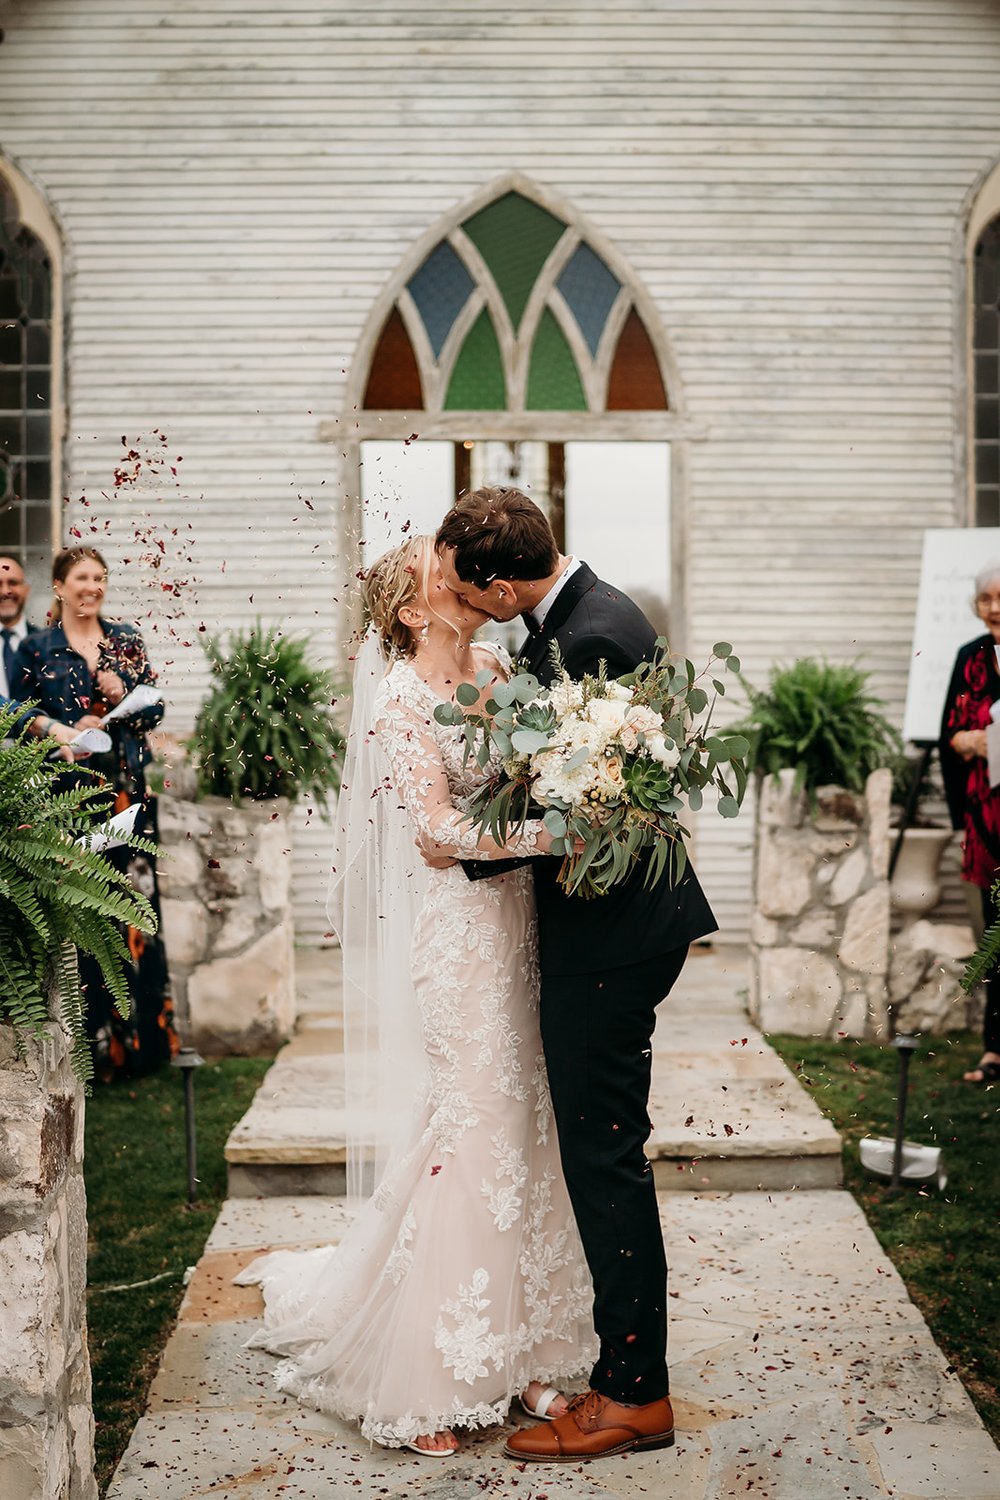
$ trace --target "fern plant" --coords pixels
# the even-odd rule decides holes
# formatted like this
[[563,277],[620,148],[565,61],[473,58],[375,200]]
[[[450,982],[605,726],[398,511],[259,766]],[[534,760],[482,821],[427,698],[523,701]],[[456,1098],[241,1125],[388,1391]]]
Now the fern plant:
[[[85,1029],[85,1004],[77,972],[76,948],[94,956],[121,1015],[129,1014],[130,998],[124,970],[132,961],[117,923],[127,923],[148,934],[156,931],[156,918],[148,901],[86,840],[111,809],[111,793],[85,774],[80,785],[60,791],[53,784],[66,765],[45,761],[51,743],[16,731],[17,716],[9,710],[0,711],[0,779],[0,1017],[13,1026],[20,1046],[28,1035],[40,1035],[50,1017],[47,991],[53,972],[58,984],[62,1020],[70,1038],[72,1069],[85,1084],[94,1074]],[[155,854],[153,843],[133,836],[125,840],[131,847]]]
[[308,664],[304,642],[258,624],[252,630],[232,635],[225,652],[218,639],[210,639],[206,646],[215,684],[200,710],[189,745],[197,760],[200,792],[233,800],[310,796],[320,799],[321,813],[326,792],[339,788],[345,738],[328,713],[335,697],[329,674]]
[[873,770],[894,764],[901,753],[900,737],[881,711],[882,704],[868,692],[869,675],[853,664],[837,664],[814,658],[801,658],[788,666],[773,668],[767,690],[757,690],[744,683],[750,703],[750,715],[740,729],[751,739],[750,766],[767,775],[789,767],[795,770],[795,787],[812,795],[821,785],[836,784],[858,793]]

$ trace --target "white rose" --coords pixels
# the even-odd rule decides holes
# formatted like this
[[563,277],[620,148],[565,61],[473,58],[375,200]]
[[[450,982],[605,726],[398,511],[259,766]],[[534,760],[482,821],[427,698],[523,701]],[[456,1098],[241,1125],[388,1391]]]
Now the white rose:
[[671,770],[678,765],[680,758],[680,751],[676,746],[667,744],[665,737],[660,733],[646,736],[646,747],[648,754],[666,769]]
[[645,706],[634,706],[627,710],[622,728],[618,737],[623,747],[627,752],[632,753],[638,748],[640,734],[647,736],[661,731],[662,721],[656,712]]
[[587,716],[590,722],[599,728],[608,740],[616,737],[624,724],[627,710],[623,702],[607,698],[598,698],[590,701],[587,707]]
[[632,703],[632,689],[618,683],[613,683],[608,687],[607,696],[619,702],[628,703]]

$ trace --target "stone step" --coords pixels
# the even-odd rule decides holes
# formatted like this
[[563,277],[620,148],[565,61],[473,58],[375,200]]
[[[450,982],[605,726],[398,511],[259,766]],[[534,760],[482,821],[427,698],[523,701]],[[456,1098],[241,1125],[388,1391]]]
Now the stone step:
[[[739,961],[712,956],[691,961],[692,974],[662,1008],[654,1041],[654,1078],[649,1111],[653,1127],[647,1151],[658,1187],[665,1190],[720,1191],[836,1188],[842,1181],[840,1136],[757,1030],[740,1013],[733,989],[742,971]],[[339,1018],[313,1001],[294,1039],[281,1051],[247,1113],[232,1131],[226,1147],[230,1197],[279,1196],[343,1194],[347,1182],[344,1110],[344,1065]]]

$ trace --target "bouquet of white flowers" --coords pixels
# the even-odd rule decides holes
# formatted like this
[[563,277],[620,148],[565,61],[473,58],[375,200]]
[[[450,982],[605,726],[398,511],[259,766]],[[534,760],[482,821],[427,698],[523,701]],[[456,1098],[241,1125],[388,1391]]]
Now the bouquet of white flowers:
[[557,678],[545,689],[533,674],[517,671],[507,682],[494,685],[485,704],[480,700],[493,675],[487,671],[457,689],[456,702],[438,705],[434,716],[442,724],[462,727],[467,751],[485,769],[496,751],[503,767],[471,797],[467,810],[481,831],[502,844],[528,817],[541,815],[563,860],[558,879],[567,891],[595,897],[627,879],[644,856],[647,886],[665,878],[675,885],[684,873],[686,857],[680,813],[701,808],[704,788],[712,784],[718,789],[717,811],[726,818],[737,815],[746,789],[749,740],[734,731],[709,732],[713,708],[726,687],[719,674],[740,668],[728,642],[716,643],[708,667],[699,675],[691,661],[670,661],[665,639],[659,638],[655,658],[615,681],[604,673],[571,680],[556,654]]

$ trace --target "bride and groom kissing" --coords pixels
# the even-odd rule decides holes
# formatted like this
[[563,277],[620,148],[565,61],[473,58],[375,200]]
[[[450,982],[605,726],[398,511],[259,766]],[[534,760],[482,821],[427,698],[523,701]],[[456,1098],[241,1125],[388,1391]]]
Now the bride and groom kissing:
[[[365,1079],[353,1127],[379,1159],[375,1188],[339,1245],[260,1257],[237,1279],[262,1285],[266,1318],[253,1342],[281,1355],[277,1384],[307,1404],[356,1422],[367,1440],[441,1459],[458,1450],[458,1432],[503,1423],[514,1400],[538,1423],[509,1431],[503,1452],[517,1461],[571,1462],[674,1443],[666,1357],[666,1265],[652,1170],[645,1156],[655,1012],[681,972],[689,945],[717,925],[693,872],[646,889],[642,870],[597,900],[565,894],[545,823],[530,818],[500,847],[465,816],[463,802],[495,768],[466,758],[460,731],[436,721],[433,710],[464,682],[477,684],[484,702],[512,665],[502,648],[473,639],[479,625],[522,616],[528,632],[519,660],[545,685],[553,679],[553,642],[573,679],[599,670],[620,677],[654,655],[656,632],[635,604],[577,559],[561,556],[544,513],[517,490],[488,488],[461,497],[434,537],[414,537],[370,566],[362,582],[370,630],[356,660],[352,724],[340,806],[330,910],[344,956],[345,1010],[362,1016],[360,1045],[346,1057],[347,1081]],[[588,1389],[568,1400],[554,1386],[585,1377]]]

